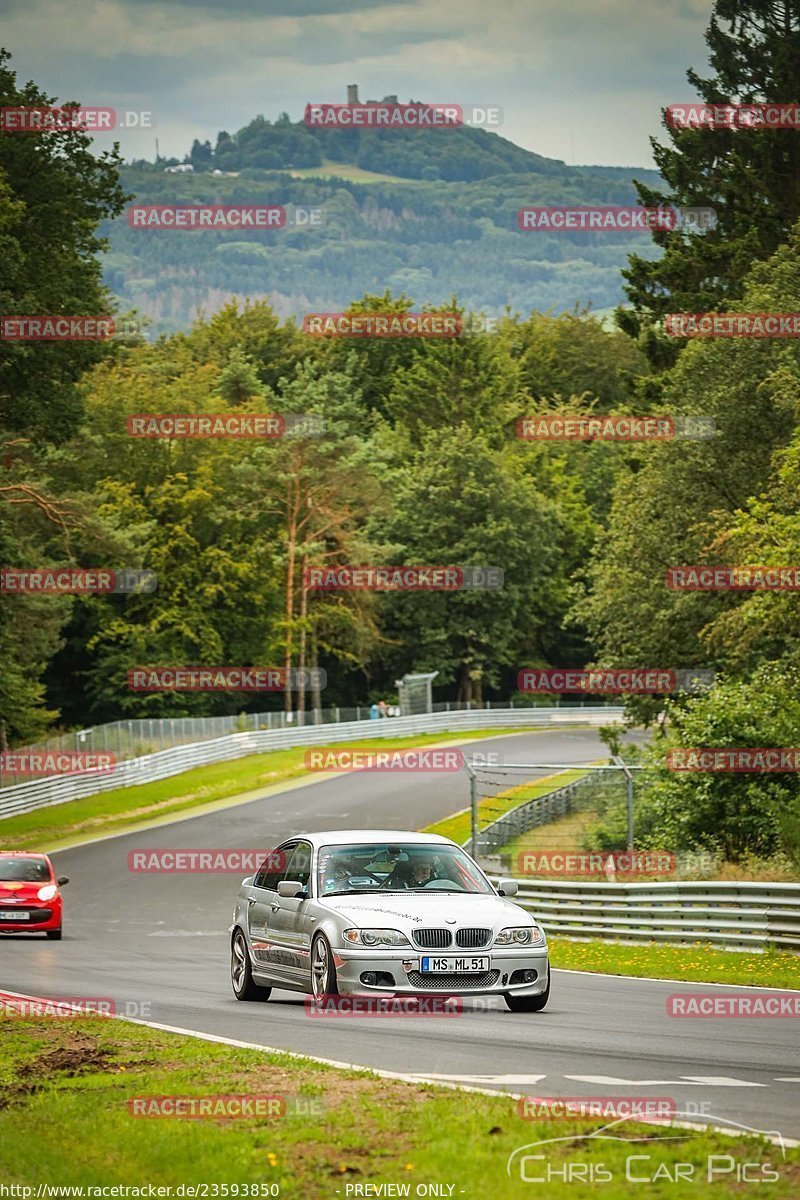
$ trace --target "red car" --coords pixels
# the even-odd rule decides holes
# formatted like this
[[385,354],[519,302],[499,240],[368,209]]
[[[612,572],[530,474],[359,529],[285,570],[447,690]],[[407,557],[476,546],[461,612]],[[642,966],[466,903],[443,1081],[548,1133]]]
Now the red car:
[[49,939],[60,940],[62,936],[62,900],[59,888],[69,882],[67,876],[56,877],[48,855],[26,852],[0,851],[0,933],[23,932],[44,932]]

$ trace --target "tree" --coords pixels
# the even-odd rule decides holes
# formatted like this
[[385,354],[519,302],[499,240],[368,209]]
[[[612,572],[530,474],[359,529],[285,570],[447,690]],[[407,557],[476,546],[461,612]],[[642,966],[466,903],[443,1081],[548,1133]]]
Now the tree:
[[[91,152],[91,138],[78,131],[4,134],[0,138],[0,311],[4,315],[99,315],[111,312],[110,298],[100,282],[102,269],[96,254],[106,243],[96,235],[100,220],[120,213],[125,199],[116,174],[121,161],[116,150],[98,155]],[[77,430],[81,417],[80,379],[87,367],[109,353],[102,342],[31,343],[0,338],[0,556],[0,565],[32,568],[71,560],[75,534],[84,521],[85,499],[65,496],[58,479],[59,455],[54,447],[62,444]],[[30,740],[42,733],[59,714],[47,700],[44,673],[62,643],[62,630],[74,603],[68,597],[5,595],[0,598],[0,660],[4,664],[0,686],[0,745]],[[0,107],[48,107],[55,101],[30,82],[18,88],[7,51],[0,49]]]
[[388,642],[382,653],[384,664],[396,672],[438,670],[437,685],[457,684],[459,699],[482,703],[485,688],[497,688],[504,671],[511,674],[542,653],[542,637],[559,624],[566,602],[564,557],[559,548],[571,539],[557,502],[542,493],[520,458],[491,445],[487,435],[463,424],[429,430],[417,450],[392,472],[394,505],[388,513],[376,512],[369,526],[375,539],[393,546],[393,562],[422,566],[499,567],[505,576],[500,589],[391,593],[383,597],[384,623]]
[[[635,336],[671,311],[696,312],[723,309],[742,296],[745,277],[755,261],[765,259],[776,250],[800,215],[800,142],[794,130],[705,128],[668,129],[671,146],[652,141],[655,161],[668,186],[668,191],[636,183],[640,203],[647,206],[710,207],[716,211],[717,226],[703,233],[653,232],[653,241],[665,251],[656,261],[631,254],[625,290],[634,310],[617,312],[620,326]],[[716,0],[706,37],[713,75],[704,79],[691,69],[687,78],[707,104],[747,104],[760,101],[795,102],[800,92],[800,6],[792,0]],[[650,353],[655,360],[665,349],[651,344]]]
[[[688,345],[667,378],[662,409],[672,415],[702,415],[713,422],[716,434],[707,440],[678,440],[641,447],[617,482],[607,529],[597,543],[585,595],[574,611],[590,631],[600,665],[676,668],[732,666],[732,657],[706,633],[731,627],[721,617],[746,602],[745,593],[670,590],[664,581],[667,567],[732,561],[724,539],[751,498],[762,492],[771,472],[774,454],[787,445],[799,417],[800,359],[796,343],[776,340],[713,339]],[[753,311],[793,311],[800,307],[800,225],[768,262],[754,266],[738,306]],[[760,546],[774,563],[777,543],[764,536]],[[639,713],[652,713],[660,703],[636,706]]]
[[[293,379],[282,381],[280,406],[286,411],[323,418],[325,431],[321,438],[285,437],[271,444],[258,445],[235,472],[235,487],[241,496],[240,511],[251,529],[251,541],[263,536],[263,521],[268,517],[276,531],[273,537],[281,550],[283,582],[283,618],[265,632],[265,644],[280,652],[287,679],[294,668],[305,669],[309,632],[313,648],[320,644],[314,599],[309,596],[304,577],[305,567],[325,561],[354,562],[352,555],[365,540],[358,534],[377,495],[371,467],[370,441],[365,429],[360,398],[349,374],[321,370],[310,361],[301,365]],[[341,644],[326,643],[329,651],[348,662],[358,661],[373,632],[362,597],[353,592],[351,602],[364,618],[361,622],[331,621],[332,602],[322,602],[322,620],[329,634],[337,625],[349,635]],[[287,685],[285,710],[293,709],[292,693]]]
[[198,139],[194,139],[189,158],[195,169],[199,169],[203,170],[208,169],[212,161],[213,153],[210,141],[206,140],[203,144]]
[[[69,130],[40,133],[4,133],[0,140],[0,231],[3,271],[0,287],[0,310],[5,315],[99,315],[112,312],[111,300],[101,284],[102,266],[97,256],[107,243],[96,235],[100,220],[120,214],[126,198],[118,182],[118,169],[122,162],[116,150],[95,154],[88,134]],[[80,421],[80,403],[77,382],[85,370],[108,351],[101,341],[34,343],[0,339],[0,431],[22,432],[53,443],[71,436]],[[0,49],[0,107],[48,107],[56,101],[30,82],[19,88],[6,51]]]
[[800,713],[797,671],[770,665],[759,670],[750,681],[727,681],[683,707],[671,706],[671,720],[668,737],[657,740],[649,757],[657,769],[652,782],[641,790],[641,803],[637,804],[637,846],[716,850],[727,861],[738,862],[751,855],[766,858],[780,853],[800,867],[800,778],[796,772],[755,773],[676,771],[667,769],[667,754],[672,748],[779,748],[795,746]]

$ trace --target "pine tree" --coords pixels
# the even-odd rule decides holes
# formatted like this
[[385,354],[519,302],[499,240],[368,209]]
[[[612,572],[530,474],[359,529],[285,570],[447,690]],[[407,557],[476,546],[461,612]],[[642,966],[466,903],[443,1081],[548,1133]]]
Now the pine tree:
[[[754,261],[766,259],[784,240],[800,214],[800,129],[716,128],[670,129],[664,110],[663,118],[672,144],[664,146],[652,139],[656,163],[670,190],[664,194],[637,182],[638,197],[644,206],[706,207],[716,210],[716,226],[701,233],[653,232],[654,241],[665,250],[656,262],[632,254],[629,268],[623,272],[633,310],[618,310],[618,324],[633,336],[645,332],[644,343],[653,361],[662,364],[671,356],[664,342],[651,327],[666,313],[723,310],[742,295],[742,281]],[[800,0],[716,0],[706,37],[714,76],[704,79],[691,69],[686,76],[706,104],[800,103]]]

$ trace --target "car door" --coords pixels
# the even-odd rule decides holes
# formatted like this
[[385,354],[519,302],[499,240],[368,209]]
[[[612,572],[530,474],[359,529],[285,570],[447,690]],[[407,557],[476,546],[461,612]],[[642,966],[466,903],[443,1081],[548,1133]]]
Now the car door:
[[[310,952],[315,920],[310,911],[311,901],[290,897],[276,896],[270,905],[268,934],[272,953],[280,963],[285,964],[288,979],[296,986],[306,989],[310,986]],[[300,839],[288,861],[284,877],[288,880],[297,880],[306,891],[310,892],[312,849],[310,842]]]
[[278,847],[262,865],[255,877],[248,894],[248,935],[253,957],[253,974],[283,981],[287,978],[286,966],[275,953],[270,934],[270,923],[277,900],[277,884],[281,879],[288,878],[287,869],[297,843],[293,840]]

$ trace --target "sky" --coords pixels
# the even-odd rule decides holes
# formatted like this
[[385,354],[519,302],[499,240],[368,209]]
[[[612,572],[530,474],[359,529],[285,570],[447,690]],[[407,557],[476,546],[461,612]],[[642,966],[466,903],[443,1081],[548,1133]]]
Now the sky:
[[[660,117],[664,106],[695,98],[685,78],[688,66],[707,73],[705,36],[712,0],[460,0],[70,0],[0,0],[0,43],[10,50],[19,83],[31,79],[55,98],[149,115],[150,128],[117,130],[123,156],[154,158],[156,136],[161,155],[184,157],[194,138],[215,140],[218,130],[236,131],[259,114],[273,121],[283,110],[298,121],[307,103],[345,101],[347,84],[358,83],[362,100],[396,93],[402,102],[411,99],[502,109],[502,124],[495,131],[527,149],[574,164],[653,166],[650,136],[666,140]],[[98,148],[114,139],[102,134]]]

